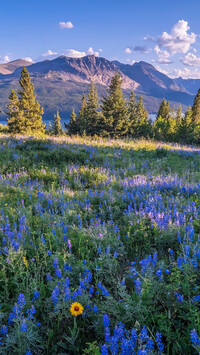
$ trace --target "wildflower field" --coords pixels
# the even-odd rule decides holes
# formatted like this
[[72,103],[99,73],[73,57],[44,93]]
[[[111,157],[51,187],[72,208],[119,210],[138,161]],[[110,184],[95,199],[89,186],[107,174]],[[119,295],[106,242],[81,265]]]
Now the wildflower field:
[[0,354],[92,354],[96,355],[117,354],[198,354],[200,350],[199,340],[200,330],[200,272],[200,149],[189,147],[143,141],[133,142],[127,141],[96,140],[80,138],[56,138],[36,139],[23,137],[13,138],[2,136],[0,140],[0,333]]

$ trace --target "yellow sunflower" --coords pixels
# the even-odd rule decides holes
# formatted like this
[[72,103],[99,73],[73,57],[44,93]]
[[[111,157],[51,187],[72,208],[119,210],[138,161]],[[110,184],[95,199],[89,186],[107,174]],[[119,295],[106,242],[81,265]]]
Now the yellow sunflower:
[[71,306],[70,311],[72,315],[77,316],[83,313],[83,308],[81,304],[77,302],[75,302],[71,304]]

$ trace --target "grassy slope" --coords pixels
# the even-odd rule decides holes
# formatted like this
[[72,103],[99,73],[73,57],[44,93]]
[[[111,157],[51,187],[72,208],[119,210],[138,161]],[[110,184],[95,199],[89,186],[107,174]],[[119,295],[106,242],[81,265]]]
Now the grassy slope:
[[[191,258],[194,244],[198,246],[200,193],[198,184],[200,176],[200,150],[160,143],[141,141],[137,142],[121,141],[92,140],[81,138],[51,138],[44,140],[36,140],[22,137],[17,139],[2,136],[0,140],[0,208],[1,227],[0,284],[0,303],[2,307],[3,324],[7,324],[7,318],[20,293],[24,293],[26,298],[25,310],[33,304],[37,310],[36,319],[41,323],[41,327],[34,326],[34,321],[26,320],[32,332],[32,338],[19,330],[21,320],[13,325],[9,325],[10,342],[5,340],[2,354],[18,353],[23,355],[28,349],[37,354],[58,353],[82,354],[87,342],[97,341],[98,347],[104,343],[104,336],[102,318],[106,312],[110,318],[111,328],[121,320],[129,330],[135,326],[139,333],[143,324],[151,331],[154,339],[156,331],[164,333],[165,353],[182,354],[193,354],[194,350],[190,344],[190,330],[198,326],[198,303],[191,303],[191,298],[198,294],[198,289],[193,289],[199,280],[198,271],[188,262],[181,268],[177,266],[177,257],[184,253],[184,245],[177,242],[177,229],[190,247]],[[93,275],[91,283],[97,293],[91,298],[88,285],[77,299],[88,313],[87,318],[77,317],[80,334],[75,342],[70,330],[74,329],[73,317],[69,311],[72,300],[64,301],[64,291],[62,283],[66,277],[70,278],[71,293],[78,289],[80,276],[83,280],[85,267],[89,268]],[[146,271],[142,273],[140,260],[158,251],[157,265],[150,265]],[[142,285],[142,292],[138,297],[131,274],[136,266]],[[59,281],[60,293],[56,312],[52,295],[57,283]],[[189,241],[185,229],[186,225],[195,228],[194,241]],[[62,278],[55,276],[54,258],[59,259],[59,267],[62,272]],[[100,281],[109,292],[109,296],[103,295],[98,286]],[[184,296],[184,304],[177,301],[176,293]],[[40,298],[33,300],[34,290],[40,291]],[[157,269],[162,269],[163,279],[156,275]],[[92,310],[95,304],[99,307],[98,315]],[[53,281],[47,281],[46,276],[50,272]],[[71,241],[73,251],[70,251],[67,239]],[[72,272],[63,266],[71,264]],[[170,256],[170,249],[174,250],[174,256]],[[130,269],[132,261],[137,264]],[[165,273],[166,268],[170,270],[170,274]]]

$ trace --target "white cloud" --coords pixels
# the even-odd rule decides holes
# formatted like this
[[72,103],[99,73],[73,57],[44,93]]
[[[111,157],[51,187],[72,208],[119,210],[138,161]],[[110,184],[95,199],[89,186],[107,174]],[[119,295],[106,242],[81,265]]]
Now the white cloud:
[[103,52],[102,48],[100,48],[99,51],[100,53]]
[[180,61],[184,64],[188,66],[200,66],[200,57],[198,57],[194,54],[192,53],[188,53],[185,57],[180,59]]
[[180,20],[175,24],[171,30],[171,33],[163,32],[162,35],[157,38],[157,42],[160,47],[168,48],[166,49],[172,54],[181,53],[185,53],[189,51],[191,44],[195,43],[197,35],[191,32],[190,35],[188,32],[190,28],[187,21],[181,20]]
[[10,59],[6,54],[3,59],[3,62],[6,63],[10,62]]
[[92,55],[99,56],[99,52],[98,51],[94,51],[92,47],[89,47],[87,51],[86,52],[87,55]]
[[23,59],[29,62],[35,62],[31,59],[33,58],[27,57],[23,58]]
[[99,56],[99,51],[94,51],[92,47],[89,47],[88,50],[84,51],[80,51],[73,49],[69,49],[65,50],[62,54],[70,57],[76,58],[80,58],[88,55],[92,55]]
[[130,54],[132,53],[132,49],[128,47],[125,49],[125,53]]
[[44,53],[43,52],[42,57],[48,57],[53,55],[57,55],[59,53],[55,52],[51,51],[53,50],[46,50],[48,51]]
[[80,58],[86,56],[86,52],[82,51],[82,52],[77,50],[71,49],[69,49],[65,51],[64,52],[63,54],[70,57],[76,58]]
[[192,70],[188,68],[183,68],[185,69],[175,69],[172,73],[168,73],[168,75],[172,78],[182,77],[184,79],[200,79],[200,71],[198,69]]
[[128,64],[132,65],[137,62],[135,60],[127,59],[127,63],[130,63]]
[[75,26],[71,23],[73,22],[68,21],[70,22],[59,22],[59,25],[60,29],[71,29]]
[[168,51],[160,49],[160,48],[157,44],[154,48],[154,50],[156,53],[158,57],[157,61],[155,62],[162,64],[168,64],[172,63],[170,59],[169,60],[170,54]]
[[155,66],[156,69],[160,72],[166,75],[170,75],[169,74],[166,70],[163,69],[159,66]]

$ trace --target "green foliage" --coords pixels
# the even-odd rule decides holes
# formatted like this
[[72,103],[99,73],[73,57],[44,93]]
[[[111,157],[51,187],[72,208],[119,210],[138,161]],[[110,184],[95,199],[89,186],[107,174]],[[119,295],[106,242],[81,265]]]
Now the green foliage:
[[20,82],[21,90],[19,90],[19,98],[14,90],[12,90],[9,99],[10,102],[7,107],[8,112],[7,113],[9,117],[8,122],[8,132],[16,134],[30,134],[45,133],[45,126],[42,122],[42,118],[43,110],[36,99],[36,95],[34,93],[34,87],[32,83],[27,69],[24,67],[21,74]]
[[181,118],[180,122],[178,122],[177,129],[177,141],[183,142],[186,143],[191,143],[194,139],[193,134],[192,115],[192,111],[190,105],[187,110],[183,116]]
[[57,136],[61,135],[62,131],[61,124],[61,119],[59,113],[59,112],[58,110],[55,116],[54,114],[54,117],[52,127],[52,134],[56,136]]
[[[160,106],[157,117],[153,124],[153,135],[156,140],[168,141],[171,142],[176,140],[176,137],[178,128],[177,123],[176,116],[173,111],[173,110],[170,109],[170,104],[164,98]],[[180,109],[181,111],[181,107],[179,107],[178,115],[180,116],[181,114]],[[178,117],[179,121],[180,117]]]
[[93,82],[91,82],[91,86],[90,87],[88,96],[87,101],[87,107],[86,111],[87,121],[86,131],[87,135],[90,135],[99,134],[99,130],[100,128],[99,124],[100,116],[98,110],[98,97],[97,92],[95,86]]
[[137,123],[137,136],[138,138],[142,137],[147,138],[151,136],[151,126],[150,122],[148,118],[148,113],[144,106],[143,100],[142,96],[140,96],[136,107]]
[[70,116],[70,120],[68,125],[65,124],[65,126],[67,129],[67,133],[70,135],[74,135],[79,133],[80,129],[79,125],[78,127],[78,122],[76,114],[74,110],[74,107]]
[[23,134],[26,133],[25,123],[26,121],[22,110],[20,110],[19,106],[19,102],[18,97],[15,91],[13,89],[10,94],[9,99],[10,102],[7,107],[8,112],[7,113],[9,117],[9,119],[7,119],[8,125],[8,132],[11,133]]
[[102,112],[103,124],[104,128],[103,131],[103,135],[107,136],[116,137],[124,136],[128,130],[128,117],[127,112],[126,101],[123,97],[123,94],[121,89],[122,81],[120,76],[117,72],[111,80],[111,82],[107,90],[107,96],[104,97],[102,103]]
[[23,113],[23,114],[25,121],[25,125],[26,133],[30,133],[29,132],[33,134],[38,132],[43,133],[44,133],[44,129],[45,127],[42,121],[43,109],[44,108],[41,108],[39,103],[36,99],[36,95],[34,93],[34,87],[32,83],[31,84],[31,79],[29,75],[28,70],[24,67],[21,74],[20,82],[21,90],[19,90],[19,108]]
[[157,115],[156,119],[159,119],[157,118],[162,117],[163,119],[167,119],[169,117],[170,113],[170,105],[169,100],[167,103],[166,99],[163,99],[160,105]]
[[128,120],[129,124],[128,135],[129,135],[133,138],[137,138],[138,137],[137,126],[138,128],[137,121],[137,109],[136,96],[132,90],[130,97],[128,105]]
[[87,131],[87,103],[85,97],[85,95],[83,95],[82,98],[82,103],[81,107],[79,111],[78,120],[79,133],[82,135],[83,135],[83,133]]

